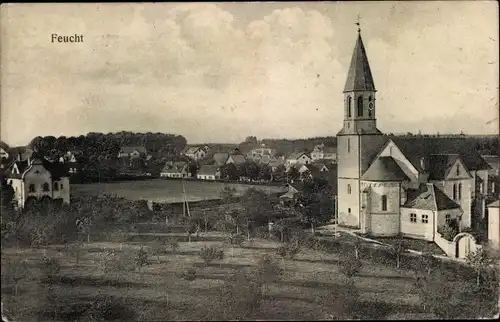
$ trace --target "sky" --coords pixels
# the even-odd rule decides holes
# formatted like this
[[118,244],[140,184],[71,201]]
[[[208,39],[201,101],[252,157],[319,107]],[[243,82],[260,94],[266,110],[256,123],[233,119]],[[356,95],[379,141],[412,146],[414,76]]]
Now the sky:
[[[364,2],[199,3],[41,4],[5,4],[1,6],[1,97],[1,139],[11,145],[26,145],[35,136],[70,136],[96,132],[104,133],[122,131],[175,133],[185,136],[189,143],[216,142],[237,143],[252,135],[258,138],[301,138],[336,135],[343,124],[343,89],[357,35],[356,19],[360,16],[362,35],[377,90],[377,125],[384,133],[437,133],[498,134],[498,84],[499,80],[498,5],[496,1],[426,1]],[[51,43],[53,33],[60,35],[83,35],[82,43]]]

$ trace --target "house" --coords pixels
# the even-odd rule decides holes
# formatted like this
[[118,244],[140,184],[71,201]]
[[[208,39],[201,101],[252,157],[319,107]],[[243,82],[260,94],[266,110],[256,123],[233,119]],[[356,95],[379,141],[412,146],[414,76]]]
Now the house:
[[356,227],[363,233],[374,236],[396,236],[402,234],[409,237],[436,242],[443,249],[442,237],[438,231],[453,219],[457,219],[460,230],[471,228],[474,213],[483,214],[484,197],[480,189],[487,181],[489,166],[470,142],[463,138],[442,138],[398,137],[384,135],[377,127],[377,118],[376,91],[365,48],[359,32],[354,50],[344,89],[344,117],[342,129],[337,133],[337,160],[338,220],[340,225]]
[[118,157],[121,158],[127,157],[132,159],[133,158],[145,158],[147,155],[147,151],[145,147],[143,146],[123,146],[119,151]]
[[495,155],[482,155],[483,158],[488,164],[491,168],[488,172],[488,177],[486,191],[488,195],[488,201],[494,200],[498,194],[500,190],[500,175],[499,171],[500,167],[500,160],[499,156]]
[[207,154],[209,150],[209,146],[198,146],[192,147],[188,146],[180,153],[196,161],[203,159]]
[[293,153],[288,156],[286,160],[285,164],[287,167],[287,168],[292,165],[299,163],[300,164],[308,164],[312,162],[312,160],[310,156],[306,153],[304,152],[301,152],[297,153]]
[[500,210],[499,212],[500,201],[496,200],[495,202],[488,204],[488,239],[490,244],[493,248],[500,249]]
[[285,161],[282,159],[277,159],[269,162],[269,166],[271,167],[272,172],[275,172],[278,167],[283,165],[283,166],[285,165]]
[[9,156],[12,160],[21,161],[25,161],[32,157],[34,151],[28,147],[13,147],[9,149],[8,154],[9,152]]
[[161,171],[160,173],[160,177],[173,178],[186,178],[191,176],[191,173],[189,171],[189,166],[187,162],[183,162],[182,161],[178,162],[167,162],[164,167]]
[[68,150],[65,154],[59,157],[59,163],[65,164],[68,170],[69,174],[75,174],[79,172],[79,165],[76,159],[76,157],[74,153]]
[[216,165],[203,165],[199,170],[197,174],[197,178],[199,179],[206,180],[219,180],[221,177],[220,171],[220,167]]
[[9,153],[7,151],[2,148],[0,148],[0,159],[8,159],[9,157]]
[[329,160],[336,161],[337,155],[337,149],[333,147],[327,147],[326,145],[325,147],[323,143],[319,145],[316,145],[311,153],[311,160],[315,161],[322,160]]
[[329,172],[330,170],[331,169],[327,166],[328,165],[322,162],[313,162],[312,165],[313,165],[317,168],[318,168],[320,172]]
[[237,166],[239,166],[245,163],[246,161],[245,156],[241,154],[233,154],[229,155],[225,163],[226,164],[232,163],[236,165]]
[[215,164],[215,165],[220,166],[225,165],[229,157],[229,153],[217,152],[213,154],[212,158]]
[[37,202],[50,203],[54,202],[68,204],[70,203],[70,188],[69,177],[64,166],[59,163],[53,163],[34,155],[34,157],[24,161],[14,161],[6,170],[5,175],[9,184],[11,184],[14,190],[14,198],[17,207],[22,208]]

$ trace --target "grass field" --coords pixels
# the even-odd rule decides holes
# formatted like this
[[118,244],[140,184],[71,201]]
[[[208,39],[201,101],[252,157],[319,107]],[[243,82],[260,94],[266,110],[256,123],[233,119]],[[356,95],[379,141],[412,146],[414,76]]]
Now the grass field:
[[[183,202],[183,195],[182,182],[177,180],[151,179],[153,180],[135,181],[130,181],[103,183],[81,184],[75,184],[71,185],[71,196],[76,197],[90,195],[100,195],[105,194],[116,195],[131,200],[151,200],[157,202],[168,203]],[[206,199],[216,199],[220,198],[220,191],[225,186],[234,187],[237,194],[242,194],[253,185],[244,184],[213,182],[192,181],[186,180],[184,184],[188,201],[198,201]],[[272,193],[285,192],[284,187],[272,186],[255,185],[256,188]]]
[[[176,252],[161,256],[149,256],[150,265],[141,272],[133,271],[123,271],[103,274],[98,268],[97,258],[107,249],[113,249],[118,254],[131,254],[142,246],[147,247],[153,243],[146,240],[122,243],[102,242],[85,243],[77,266],[75,256],[66,252],[64,246],[49,246],[45,254],[59,259],[61,264],[57,286],[56,300],[60,305],[59,320],[75,320],[89,302],[97,293],[118,296],[140,311],[139,319],[151,321],[182,320],[200,320],[212,316],[210,311],[219,300],[219,292],[224,283],[229,283],[230,274],[240,271],[253,271],[261,254],[270,253],[284,270],[283,276],[276,282],[270,285],[264,301],[248,319],[285,320],[311,320],[324,319],[331,305],[321,305],[321,300],[328,291],[337,288],[342,279],[339,269],[339,258],[338,254],[307,250],[299,253],[293,260],[282,260],[276,253],[277,242],[262,240],[244,241],[241,247],[232,248],[225,243],[222,233],[211,232],[187,243],[185,234],[170,233],[179,240],[180,247]],[[383,319],[395,314],[413,316],[424,313],[414,286],[414,272],[363,260],[363,266],[358,276],[354,277],[355,283],[361,294],[361,301],[358,309],[365,319]],[[13,284],[2,282],[2,300],[8,312],[15,312],[19,321],[33,321],[47,304],[46,285],[38,280],[42,250],[8,248],[2,250],[2,264],[17,257],[28,260],[29,272],[27,277],[19,282],[16,297]],[[205,266],[198,253],[202,246],[224,247],[225,258]],[[189,267],[196,267],[196,279],[188,282],[178,276]]]

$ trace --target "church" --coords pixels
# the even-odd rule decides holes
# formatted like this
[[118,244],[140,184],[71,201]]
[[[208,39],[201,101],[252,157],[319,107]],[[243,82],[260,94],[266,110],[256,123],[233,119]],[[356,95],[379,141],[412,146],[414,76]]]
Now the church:
[[338,183],[338,203],[337,212],[339,225],[358,229],[363,233],[373,236],[394,236],[401,235],[406,237],[436,241],[439,229],[454,219],[458,222],[460,231],[469,230],[474,220],[478,221],[484,218],[485,210],[485,196],[483,192],[487,185],[489,165],[465,138],[431,138],[420,136],[411,136],[401,137],[385,135],[377,128],[377,109],[385,107],[377,105],[377,92],[360,31],[358,35],[350,65],[344,90],[344,117],[342,129],[337,133]]

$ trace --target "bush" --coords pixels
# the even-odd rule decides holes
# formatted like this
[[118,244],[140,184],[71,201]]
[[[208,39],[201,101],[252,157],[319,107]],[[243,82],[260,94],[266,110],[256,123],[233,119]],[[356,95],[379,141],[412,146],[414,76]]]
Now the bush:
[[86,314],[91,321],[132,321],[136,320],[137,316],[137,312],[134,310],[133,305],[127,304],[121,299],[115,297],[103,295],[98,295],[94,301],[93,300],[89,308],[86,312]]
[[200,256],[207,265],[214,260],[222,260],[224,257],[224,253],[222,249],[219,250],[218,248],[214,247],[203,247],[200,251]]
[[285,244],[280,246],[277,250],[278,254],[284,258],[291,259],[300,251],[300,247],[298,241],[290,241],[292,242],[288,242]]
[[191,267],[188,267],[185,272],[183,272],[181,277],[185,280],[191,281],[196,279],[196,272],[195,268]]

